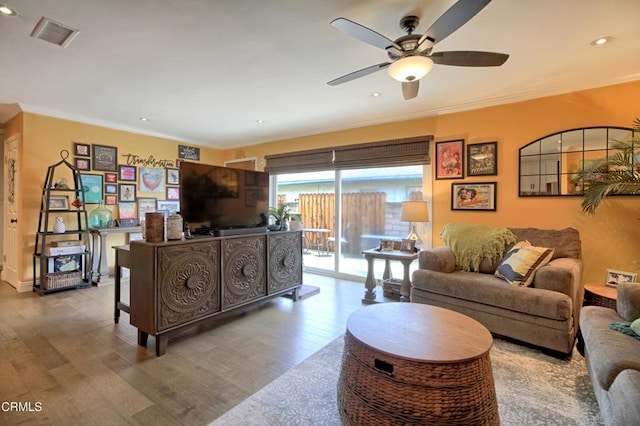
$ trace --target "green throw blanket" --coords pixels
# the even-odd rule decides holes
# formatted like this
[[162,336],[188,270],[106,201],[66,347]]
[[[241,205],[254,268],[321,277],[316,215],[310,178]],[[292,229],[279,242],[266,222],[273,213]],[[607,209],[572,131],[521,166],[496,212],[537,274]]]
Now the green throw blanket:
[[480,263],[483,258],[487,258],[492,263],[499,259],[503,254],[507,245],[515,243],[516,239],[515,235],[509,230],[503,227],[494,227],[482,225],[455,223],[449,223],[445,227],[440,235],[445,244],[451,248],[455,256],[457,266],[464,271],[478,271]]

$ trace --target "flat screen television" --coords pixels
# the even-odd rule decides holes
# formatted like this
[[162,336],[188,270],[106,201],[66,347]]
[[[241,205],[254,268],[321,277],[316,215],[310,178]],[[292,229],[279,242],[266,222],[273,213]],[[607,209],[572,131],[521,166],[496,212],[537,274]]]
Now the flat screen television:
[[183,162],[181,166],[180,213],[194,234],[224,235],[224,230],[258,230],[267,227],[269,191],[269,174],[265,172],[247,170],[188,162]]

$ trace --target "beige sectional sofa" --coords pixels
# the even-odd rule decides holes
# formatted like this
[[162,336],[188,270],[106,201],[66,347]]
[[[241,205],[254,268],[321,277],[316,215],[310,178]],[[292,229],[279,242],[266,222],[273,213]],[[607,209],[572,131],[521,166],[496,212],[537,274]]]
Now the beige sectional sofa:
[[[493,275],[502,257],[495,259],[484,259],[479,266],[479,272],[466,272],[462,266],[456,264],[456,257],[449,245],[425,250],[419,252],[419,268],[412,273],[411,302],[434,305],[454,310],[474,318],[483,324],[493,333],[545,348],[566,355],[572,352],[579,322],[579,316],[583,298],[581,248],[579,233],[576,229],[551,230],[532,228],[507,228],[514,234],[516,242],[526,240],[536,246],[553,248],[554,252],[550,262],[536,270],[532,284],[528,287],[514,286]],[[504,247],[504,253],[510,248],[511,244]]]
[[585,306],[581,311],[580,326],[589,374],[602,415],[606,425],[627,426],[640,425],[640,340],[631,335],[624,334],[609,327],[612,323],[628,323],[640,318],[640,283],[620,283],[617,289],[617,310],[599,306]]

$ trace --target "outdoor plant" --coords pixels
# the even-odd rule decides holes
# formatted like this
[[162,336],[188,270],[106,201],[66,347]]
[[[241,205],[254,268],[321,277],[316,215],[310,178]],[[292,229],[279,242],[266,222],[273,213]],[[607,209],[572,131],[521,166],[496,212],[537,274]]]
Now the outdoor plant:
[[276,221],[275,225],[280,229],[286,229],[288,224],[290,220],[300,220],[300,216],[292,212],[289,206],[283,203],[276,207],[269,207],[269,213],[275,217]]
[[636,118],[633,127],[633,137],[629,140],[621,141],[615,140],[611,145],[613,153],[603,160],[580,172],[574,179],[574,183],[582,184],[585,189],[581,205],[583,213],[594,214],[603,199],[609,195],[618,194],[633,194],[640,195],[640,119]]

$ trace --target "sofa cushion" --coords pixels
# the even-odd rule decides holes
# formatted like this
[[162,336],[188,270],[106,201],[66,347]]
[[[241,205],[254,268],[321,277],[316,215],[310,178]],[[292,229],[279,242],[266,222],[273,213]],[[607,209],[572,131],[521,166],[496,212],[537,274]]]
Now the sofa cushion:
[[553,254],[554,250],[549,248],[532,246],[528,241],[520,241],[505,254],[495,272],[495,276],[506,280],[509,284],[519,286],[529,286],[533,280],[535,271],[549,262]]
[[527,240],[533,245],[537,246],[553,248],[554,252],[552,259],[568,257],[577,259],[581,258],[581,244],[579,231],[573,228],[567,228],[560,230],[556,230],[533,228],[509,228],[515,235],[518,241]]
[[412,287],[430,292],[499,308],[560,321],[565,321],[572,318],[573,305],[570,297],[558,292],[528,287],[522,287],[510,286],[503,280],[492,275],[479,273],[458,271],[451,273],[440,273],[428,270],[418,270],[413,272]]
[[597,306],[587,306],[582,308],[580,319],[580,327],[586,349],[588,353],[591,373],[602,389],[608,390],[619,374],[626,369],[640,370],[640,341],[631,337],[609,328],[610,323],[623,321],[613,309]]

